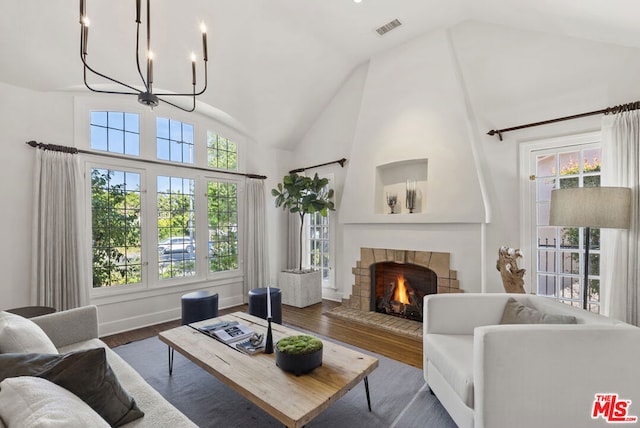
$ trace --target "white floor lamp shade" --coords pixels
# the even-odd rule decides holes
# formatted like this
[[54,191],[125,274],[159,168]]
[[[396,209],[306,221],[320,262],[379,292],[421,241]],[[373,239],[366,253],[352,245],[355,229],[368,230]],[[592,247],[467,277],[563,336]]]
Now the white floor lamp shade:
[[631,189],[623,187],[580,187],[553,190],[551,196],[550,225],[559,226],[628,229],[630,220]]
[[585,252],[584,281],[582,290],[583,308],[587,309],[587,299],[589,263],[590,228],[606,228],[629,229],[631,210],[631,189],[623,187],[578,187],[552,190],[551,196],[549,225],[554,226],[585,227]]

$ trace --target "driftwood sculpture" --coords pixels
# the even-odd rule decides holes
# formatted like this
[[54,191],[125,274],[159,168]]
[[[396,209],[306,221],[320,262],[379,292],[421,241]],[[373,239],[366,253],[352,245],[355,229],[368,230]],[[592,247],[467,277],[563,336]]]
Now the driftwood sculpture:
[[502,246],[499,250],[499,255],[496,267],[500,273],[506,293],[525,293],[523,277],[525,273],[526,269],[519,269],[517,263],[517,259],[523,256],[521,250]]

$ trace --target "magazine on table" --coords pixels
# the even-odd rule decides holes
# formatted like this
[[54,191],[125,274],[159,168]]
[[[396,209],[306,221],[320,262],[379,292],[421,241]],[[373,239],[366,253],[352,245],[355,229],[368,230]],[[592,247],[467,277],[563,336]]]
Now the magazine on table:
[[259,337],[254,339],[253,335],[250,339],[240,342],[236,343],[236,348],[241,351],[247,354],[252,355],[264,351],[264,342],[260,334]]
[[228,344],[233,342],[237,342],[250,337],[254,334],[254,331],[246,325],[235,321],[222,321],[214,324],[196,327],[197,330],[222,342]]

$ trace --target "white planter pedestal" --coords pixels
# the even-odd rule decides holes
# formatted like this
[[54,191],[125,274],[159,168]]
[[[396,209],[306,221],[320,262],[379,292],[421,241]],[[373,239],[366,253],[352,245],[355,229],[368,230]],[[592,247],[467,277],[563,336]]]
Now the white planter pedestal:
[[321,302],[322,300],[322,272],[318,270],[313,272],[301,274],[281,271],[279,274],[279,281],[278,286],[281,291],[281,296],[282,304],[303,308]]

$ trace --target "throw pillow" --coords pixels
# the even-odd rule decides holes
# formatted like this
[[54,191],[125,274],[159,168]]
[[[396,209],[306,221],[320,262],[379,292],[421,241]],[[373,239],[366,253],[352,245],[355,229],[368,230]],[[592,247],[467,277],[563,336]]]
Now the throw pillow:
[[17,426],[25,428],[62,428],[109,427],[108,423],[79,398],[65,389],[53,383],[41,378],[26,376],[6,379],[0,383],[0,417],[8,427]]
[[527,306],[510,297],[505,305],[502,318],[499,324],[576,324],[576,318],[573,316],[547,314],[536,309]]
[[0,353],[58,353],[57,349],[49,338],[39,326],[32,321],[18,315],[3,311],[0,311]]
[[83,400],[112,426],[116,427],[141,417],[145,414],[139,409],[135,401],[122,387],[106,359],[106,353],[103,347],[60,355],[44,354],[0,354],[0,382],[8,377],[25,376],[34,376],[46,379],[70,391]]

